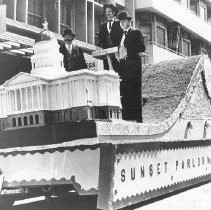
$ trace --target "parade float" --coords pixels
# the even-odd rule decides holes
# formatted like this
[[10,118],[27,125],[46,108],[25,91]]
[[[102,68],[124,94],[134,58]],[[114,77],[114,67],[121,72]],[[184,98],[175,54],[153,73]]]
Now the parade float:
[[210,101],[211,93],[211,67],[210,60],[205,56],[198,56],[163,62],[157,64],[147,65],[143,68],[142,87],[143,111],[143,123],[123,120],[121,114],[121,106],[119,86],[120,80],[117,73],[105,70],[93,71],[85,69],[73,72],[66,72],[63,66],[63,58],[59,51],[59,46],[52,33],[44,29],[34,47],[34,54],[31,58],[32,68],[31,73],[19,73],[0,86],[0,151],[1,193],[0,200],[3,206],[11,198],[16,199],[44,195],[48,198],[75,191],[80,198],[87,195],[96,197],[96,209],[118,209],[135,204],[207,181],[211,179],[211,105]]

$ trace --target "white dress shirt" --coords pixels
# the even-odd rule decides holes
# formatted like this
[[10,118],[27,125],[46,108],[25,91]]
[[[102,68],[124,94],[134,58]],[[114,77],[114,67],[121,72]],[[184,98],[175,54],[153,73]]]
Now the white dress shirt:
[[[120,45],[119,50],[119,59],[126,59],[127,57],[127,51],[124,45],[124,41],[126,37],[125,33],[123,33],[123,34]],[[127,34],[128,32],[131,27],[130,27],[126,30]]]
[[[123,46],[124,45],[124,41],[126,36],[124,32],[121,40],[120,46]],[[126,31],[128,34],[128,30],[129,31],[131,27],[129,27]]]
[[[107,25],[107,29],[110,34],[111,29],[109,26],[110,22],[109,24],[109,20],[108,19]],[[114,22],[114,17],[111,21],[111,28],[112,26]]]
[[72,42],[70,45],[66,44],[65,45],[70,54],[71,54],[72,50]]

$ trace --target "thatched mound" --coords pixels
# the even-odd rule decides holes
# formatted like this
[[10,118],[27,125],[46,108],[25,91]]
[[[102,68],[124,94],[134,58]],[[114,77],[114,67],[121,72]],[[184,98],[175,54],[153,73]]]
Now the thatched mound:
[[144,100],[143,107],[143,122],[150,123],[155,123],[160,122],[168,118],[176,108],[180,102],[181,99],[185,94],[191,78],[199,60],[201,56],[195,56],[176,60],[170,61],[166,61],[155,64],[147,65],[143,68],[143,79],[142,88],[143,102]]

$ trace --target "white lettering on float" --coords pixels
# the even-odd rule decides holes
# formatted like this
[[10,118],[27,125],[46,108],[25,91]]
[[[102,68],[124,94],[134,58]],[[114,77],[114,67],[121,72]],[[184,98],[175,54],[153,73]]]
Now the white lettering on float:
[[168,186],[193,179],[201,176],[211,174],[211,146],[207,146],[205,147],[196,147],[181,149],[174,149],[154,151],[144,151],[136,153],[132,153],[118,154],[116,156],[114,180],[114,184],[113,191],[114,197],[113,201],[120,200],[124,198],[151,191]]

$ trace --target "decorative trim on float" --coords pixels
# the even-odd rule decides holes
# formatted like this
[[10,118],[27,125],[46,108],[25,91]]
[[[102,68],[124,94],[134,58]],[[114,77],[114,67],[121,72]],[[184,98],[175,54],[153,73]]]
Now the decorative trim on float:
[[145,193],[137,195],[130,197],[124,198],[126,199],[117,200],[117,201],[112,203],[113,209],[117,209],[137,204],[153,198],[154,198],[167,194],[177,191],[205,182],[209,180],[211,180],[211,174],[204,176],[190,180],[183,182],[182,182],[169,186],[155,190]]
[[203,68],[202,73],[202,79],[205,91],[209,99],[211,99],[211,78],[210,80],[211,74],[211,62],[208,56],[205,56],[204,61],[204,67],[206,68]]
[[140,136],[149,135],[154,135],[162,133],[166,131],[171,128],[183,112],[187,106],[189,101],[190,101],[192,94],[196,86],[198,80],[201,75],[200,72],[205,71],[203,66],[205,57],[201,57],[198,62],[192,76],[189,84],[186,91],[185,95],[181,100],[178,106],[168,119],[160,123],[154,124],[156,123],[151,123],[149,124],[143,123],[127,122],[127,124],[123,121],[114,121],[113,123],[103,122],[96,122],[97,128],[97,134],[98,136],[111,135],[111,136],[118,135],[142,135]]
[[211,148],[211,140],[202,141],[202,140],[191,141],[181,142],[163,142],[131,144],[121,145],[123,144],[115,145],[109,144],[100,146],[105,149],[104,151],[105,156],[101,154],[100,171],[99,186],[97,207],[101,209],[118,209],[137,204],[147,200],[195,185],[211,179],[211,158],[210,154]]
[[[168,145],[164,143],[164,145],[156,145],[150,150],[151,144],[143,146],[143,144],[137,145],[121,145],[117,146],[115,158],[114,170],[111,181],[112,185],[110,205],[112,206],[112,209],[118,209],[145,201],[157,197],[198,184],[211,179],[211,157],[209,156],[211,149],[211,141],[207,142],[196,142],[191,142],[187,141],[186,143],[180,142],[182,145],[175,143],[172,148],[172,143]],[[207,147],[207,153],[203,153]]]
[[65,150],[72,151],[70,152],[77,150],[83,151],[87,149],[94,150],[100,146],[97,144],[91,144],[91,141],[90,144],[82,145],[78,145],[77,147],[77,143],[74,147],[70,145],[74,145],[69,142],[68,143],[52,145],[41,146],[37,146],[18,148],[14,148],[2,150],[0,152],[0,157],[1,155],[5,157],[6,157],[10,155],[15,157],[16,155],[20,155],[25,156],[23,155],[29,154],[33,155],[37,153],[42,154],[47,153],[45,152],[52,153],[53,153],[57,151],[60,152],[64,152]]
[[74,150],[65,149],[62,151],[57,150],[51,151],[51,150],[43,152],[37,152],[33,154],[30,153],[14,155],[0,156],[0,165],[5,177],[3,185],[3,188],[11,188],[27,186],[32,186],[36,187],[40,186],[57,185],[72,184],[76,190],[80,195],[97,194],[98,186],[99,171],[100,157],[100,148],[96,146],[95,148],[70,148]]
[[96,195],[98,192],[99,191],[95,188],[91,188],[88,190],[84,190],[81,186],[81,185],[76,182],[75,183],[74,177],[71,177],[71,179],[67,179],[63,178],[59,180],[52,178],[54,179],[48,180],[43,179],[39,180],[35,180],[35,179],[29,181],[23,180],[20,182],[15,181],[11,182],[4,182],[3,187],[6,188],[11,188],[15,186],[22,187],[28,187],[49,186],[64,185],[68,185],[72,184],[76,191],[81,195]]
[[98,137],[93,137],[95,138],[90,138],[74,140],[73,141],[65,142],[57,144],[52,144],[35,146],[17,147],[5,149],[0,149],[0,155],[6,156],[10,155],[14,156],[18,154],[23,155],[27,153],[33,154],[37,152],[39,153],[43,153],[46,151],[53,152],[57,150],[60,151],[64,151],[62,150],[67,149],[71,151],[77,149],[81,148],[79,149],[82,151],[87,148],[92,149],[94,149],[104,144],[109,144],[118,145],[118,150],[121,154],[121,150],[119,146],[121,145],[121,148],[130,148],[134,146],[135,144],[135,151],[138,150],[140,144],[143,149],[145,144],[147,149],[149,144],[151,148],[153,148],[159,145],[165,148],[173,147],[177,145],[179,143],[182,148],[189,147],[190,147],[189,143],[193,144],[196,146],[200,144],[209,145],[211,145],[211,140],[207,140],[201,139],[202,140],[194,139],[190,139],[187,143],[187,139],[182,140],[177,139],[173,139],[164,141],[159,141],[155,142],[154,139],[141,140],[141,144],[139,139],[135,140],[133,139],[113,140],[102,140]]
[[117,145],[116,155],[117,154],[126,154],[131,152],[129,151],[137,152],[141,151],[145,152],[148,151],[152,151],[162,149],[162,150],[179,149],[186,149],[196,147],[200,147],[211,146],[211,140],[187,140],[185,141],[181,141],[163,142],[162,141],[156,142],[144,142],[133,144],[121,144]]

